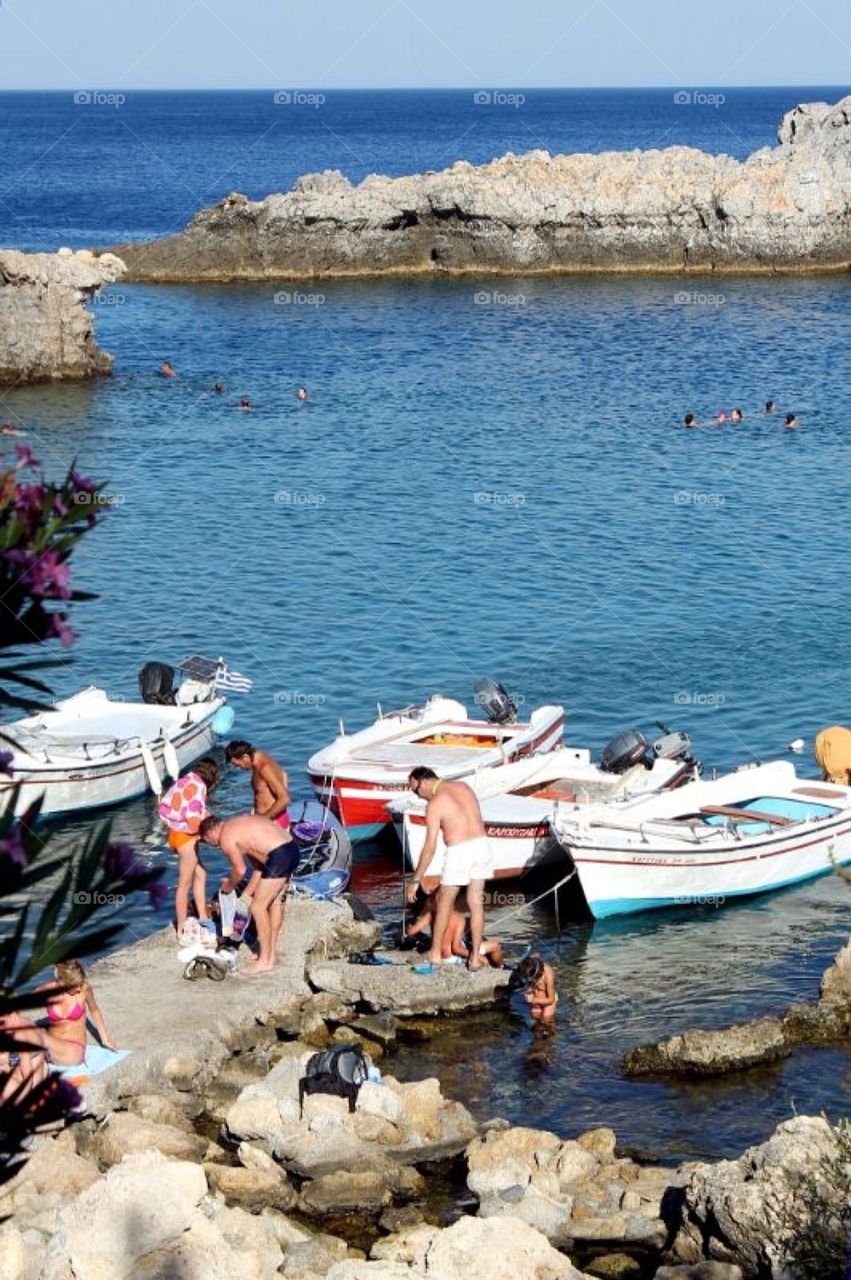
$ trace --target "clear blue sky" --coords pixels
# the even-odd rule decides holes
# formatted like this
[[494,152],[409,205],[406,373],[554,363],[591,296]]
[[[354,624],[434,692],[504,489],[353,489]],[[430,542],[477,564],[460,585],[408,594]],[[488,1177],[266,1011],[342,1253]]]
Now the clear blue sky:
[[851,77],[851,5],[848,0],[0,0],[0,88],[222,88],[471,87],[488,88],[624,85],[707,86],[779,84],[845,84]]

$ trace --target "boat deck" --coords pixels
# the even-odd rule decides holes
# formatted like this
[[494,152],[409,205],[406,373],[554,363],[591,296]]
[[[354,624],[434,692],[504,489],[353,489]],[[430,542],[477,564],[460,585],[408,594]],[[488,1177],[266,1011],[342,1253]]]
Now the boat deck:
[[472,766],[487,752],[493,749],[497,743],[473,747],[469,745],[429,744],[404,742],[366,746],[352,753],[350,760],[357,763],[372,763],[403,767],[427,766],[434,769],[451,768],[468,760]]

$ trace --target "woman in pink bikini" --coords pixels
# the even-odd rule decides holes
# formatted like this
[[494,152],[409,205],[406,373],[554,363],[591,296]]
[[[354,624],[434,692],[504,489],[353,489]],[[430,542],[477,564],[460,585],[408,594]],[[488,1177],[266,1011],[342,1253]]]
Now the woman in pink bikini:
[[115,1049],[83,966],[76,959],[58,963],[54,970],[55,982],[43,984],[37,990],[47,991],[46,1006],[48,1027],[38,1026],[18,1013],[9,1014],[0,1020],[3,1029],[15,1039],[21,1049],[7,1054],[9,1074],[0,1093],[0,1101],[4,1101],[23,1087],[26,1093],[46,1078],[49,1065],[66,1066],[83,1065],[86,1053],[87,1019],[91,1020],[101,1044],[108,1049]]

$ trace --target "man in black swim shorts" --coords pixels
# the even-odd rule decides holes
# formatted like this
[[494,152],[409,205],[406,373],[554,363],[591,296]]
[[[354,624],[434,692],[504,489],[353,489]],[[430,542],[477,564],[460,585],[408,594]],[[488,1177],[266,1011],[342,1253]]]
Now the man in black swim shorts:
[[211,815],[202,821],[199,831],[201,840],[222,850],[230,865],[230,875],[222,880],[221,889],[225,892],[233,891],[245,875],[247,861],[255,869],[247,892],[253,889],[252,914],[256,928],[259,950],[256,960],[239,970],[245,976],[254,976],[271,971],[274,966],[276,947],[282,929],[286,891],[299,860],[299,849],[291,835],[272,820],[255,814],[245,814],[222,820]]

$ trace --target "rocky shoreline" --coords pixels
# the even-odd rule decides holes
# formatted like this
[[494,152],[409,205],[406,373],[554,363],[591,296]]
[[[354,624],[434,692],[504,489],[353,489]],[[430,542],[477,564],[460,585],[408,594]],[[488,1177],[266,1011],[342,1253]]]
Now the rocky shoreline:
[[95,257],[90,251],[59,250],[56,254],[0,250],[0,386],[44,381],[79,380],[110,373],[114,358],[96,347],[93,316],[85,307],[103,285],[114,283],[124,275],[124,264],[111,254]]
[[[314,1280],[464,1280],[486,1267],[491,1280],[536,1277],[541,1280],[746,1280],[781,1275],[784,1213],[794,1198],[794,1178],[832,1151],[836,1136],[824,1120],[797,1116],[739,1160],[668,1167],[642,1164],[618,1153],[615,1133],[603,1127],[570,1139],[496,1119],[481,1124],[461,1105],[445,1097],[436,1078],[401,1084],[391,1073],[395,1041],[439,1032],[443,1015],[504,998],[505,976],[452,973],[422,979],[406,963],[369,966],[347,959],[377,945],[377,925],[356,922],[347,906],[296,901],[289,911],[280,963],[273,975],[253,981],[185,983],[167,930],[96,964],[91,976],[118,1040],[134,1052],[85,1090],[86,1116],[57,1134],[40,1138],[28,1161],[0,1190],[0,1280],[160,1280],[265,1280],[282,1275]],[[307,1059],[319,1046],[360,1041],[383,1069],[382,1079],[362,1085],[353,1113],[342,1098],[316,1093],[299,1105],[299,1082]]]
[[237,192],[195,217],[181,234],[113,249],[127,263],[129,279],[150,282],[331,279],[336,277],[558,272],[747,273],[842,271],[851,268],[851,96],[835,104],[811,103],[798,106],[782,118],[776,147],[759,149],[743,162],[689,148],[553,156],[541,149],[519,157],[511,154],[478,167],[461,160],[447,170],[397,178],[371,175],[355,187],[337,170],[302,177],[290,192],[252,201]]

